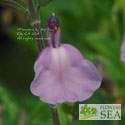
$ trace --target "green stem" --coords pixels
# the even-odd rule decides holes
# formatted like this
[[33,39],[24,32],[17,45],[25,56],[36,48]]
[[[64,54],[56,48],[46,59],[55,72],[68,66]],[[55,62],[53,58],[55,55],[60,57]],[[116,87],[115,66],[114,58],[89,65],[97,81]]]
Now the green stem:
[[42,38],[43,38],[42,35],[41,31],[40,30],[40,25],[39,12],[36,11],[38,10],[34,8],[32,0],[27,0],[29,11],[29,13],[32,19],[32,26],[34,30],[35,34],[36,32],[35,39],[37,44],[37,48],[38,46],[39,52],[44,46],[44,42]]
[[57,108],[52,105],[50,105],[51,112],[52,116],[53,125],[60,125],[59,116],[58,115]]
[[68,124],[67,118],[64,112],[61,104],[57,106],[57,109],[59,117],[60,125],[68,125]]
[[79,119],[78,116],[79,114],[75,112],[76,113],[73,113],[71,124],[72,125],[77,125],[78,119]]

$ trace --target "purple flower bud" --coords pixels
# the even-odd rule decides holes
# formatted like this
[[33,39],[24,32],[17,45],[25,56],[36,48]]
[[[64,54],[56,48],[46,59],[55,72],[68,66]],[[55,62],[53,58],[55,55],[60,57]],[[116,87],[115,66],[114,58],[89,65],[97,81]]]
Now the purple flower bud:
[[48,21],[48,27],[50,30],[50,32],[47,32],[47,36],[51,39],[48,41],[48,45],[51,47],[55,48],[60,46],[60,32],[59,23],[58,19],[54,16],[51,16]]
[[51,16],[48,21],[48,28],[49,28],[54,32],[56,32],[57,31],[59,26],[59,22],[57,18],[55,16]]
[[[52,16],[49,20],[48,27],[52,30],[46,35],[50,36],[50,40],[48,41],[48,45],[49,46],[44,49],[43,49],[35,63],[34,67],[35,73],[35,77],[31,85],[31,91],[34,95],[39,96],[41,100],[51,104],[54,104],[66,102],[71,102],[82,101],[88,99],[100,86],[102,79],[96,68],[90,61],[86,60],[76,48],[71,45],[67,44],[61,44],[59,39],[60,37],[60,31],[59,24],[55,16]],[[53,30],[56,26],[57,28],[58,29],[54,30]]]
[[125,37],[124,35],[123,42],[121,48],[121,61],[125,61]]

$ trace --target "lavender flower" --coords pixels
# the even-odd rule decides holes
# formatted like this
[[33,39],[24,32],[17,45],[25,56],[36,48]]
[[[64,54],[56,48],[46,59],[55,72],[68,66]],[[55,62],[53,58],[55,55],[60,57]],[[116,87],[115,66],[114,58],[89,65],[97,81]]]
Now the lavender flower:
[[121,48],[121,61],[125,61],[125,37],[124,35],[123,42]]
[[48,40],[48,47],[44,48],[39,55],[39,56],[35,63],[34,67],[35,73],[35,77],[31,85],[31,91],[34,95],[39,96],[41,100],[51,104],[54,104],[66,102],[71,102],[82,101],[88,99],[100,86],[102,79],[96,68],[90,61],[86,60],[76,48],[69,44],[61,44],[60,41],[60,30],[59,23],[58,19],[54,16],[50,16],[48,23],[48,28],[52,30],[46,34],[50,37],[50,40]]

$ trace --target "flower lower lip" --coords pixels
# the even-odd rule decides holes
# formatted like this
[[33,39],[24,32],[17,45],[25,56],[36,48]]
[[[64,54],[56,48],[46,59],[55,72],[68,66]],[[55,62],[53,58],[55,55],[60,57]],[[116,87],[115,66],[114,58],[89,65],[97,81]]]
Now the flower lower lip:
[[[52,104],[61,103],[67,101],[72,102],[81,101],[86,99],[90,97],[96,89],[98,89],[101,83],[101,78],[99,74],[98,74],[94,65],[82,57],[82,56],[77,49],[70,45],[66,44],[65,45],[61,44],[61,46],[56,48],[45,48],[46,51],[42,52],[40,56],[36,62],[36,66],[35,70],[36,74],[35,78],[32,83],[31,90],[34,95],[36,95],[48,103]],[[49,68],[49,70],[45,70],[43,66],[47,64]],[[42,73],[40,75],[40,69]]]

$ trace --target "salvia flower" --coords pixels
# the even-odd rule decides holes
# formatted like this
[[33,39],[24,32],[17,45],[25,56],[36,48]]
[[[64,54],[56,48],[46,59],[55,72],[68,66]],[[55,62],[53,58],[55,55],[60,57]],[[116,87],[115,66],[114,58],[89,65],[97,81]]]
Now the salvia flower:
[[125,36],[124,36],[121,48],[121,61],[125,61]]
[[102,79],[95,66],[89,61],[84,58],[80,52],[76,48],[69,44],[61,44],[60,41],[60,30],[59,23],[58,19],[54,16],[50,16],[48,23],[48,27],[51,31],[46,34],[51,38],[48,41],[48,47],[44,48],[39,55],[38,58],[35,63],[34,67],[35,73],[35,77],[31,85],[31,91],[34,95],[39,96],[41,100],[46,102],[50,104],[54,104],[66,102],[71,102],[82,101],[87,99],[93,94],[95,90],[97,90],[100,86]]

